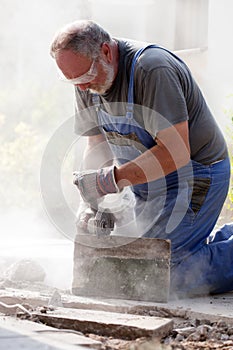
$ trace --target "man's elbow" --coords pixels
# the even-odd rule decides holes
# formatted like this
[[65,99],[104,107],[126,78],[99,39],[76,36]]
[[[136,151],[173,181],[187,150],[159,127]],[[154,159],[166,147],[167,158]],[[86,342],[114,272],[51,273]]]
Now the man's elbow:
[[190,154],[187,150],[187,152],[185,152],[178,157],[176,158],[178,159],[174,159],[176,166],[177,170],[178,169],[185,166],[190,162],[191,158]]

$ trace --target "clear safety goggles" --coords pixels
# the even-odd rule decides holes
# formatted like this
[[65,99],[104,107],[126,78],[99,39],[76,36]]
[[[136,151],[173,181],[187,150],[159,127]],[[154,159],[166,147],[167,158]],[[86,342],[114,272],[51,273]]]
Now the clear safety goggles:
[[78,84],[83,84],[91,82],[97,75],[96,59],[94,59],[91,65],[91,66],[87,72],[80,76],[76,78],[71,79],[67,79],[62,73],[63,72],[59,71],[60,79],[64,82],[70,83],[75,85]]

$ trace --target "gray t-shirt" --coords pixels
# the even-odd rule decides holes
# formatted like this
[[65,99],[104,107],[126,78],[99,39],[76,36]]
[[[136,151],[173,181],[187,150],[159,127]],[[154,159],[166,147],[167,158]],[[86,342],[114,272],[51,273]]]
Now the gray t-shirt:
[[[140,56],[135,66],[134,79],[134,119],[155,139],[157,132],[172,125],[188,120],[189,128],[189,137],[191,152],[191,159],[204,164],[209,164],[227,157],[227,147],[223,136],[197,84],[193,78],[187,66],[170,53],[161,48],[147,48]],[[141,43],[127,40],[117,40],[119,47],[119,62],[118,73],[110,89],[105,94],[100,95],[101,107],[114,116],[125,115],[131,65],[133,57],[138,48],[142,47]],[[101,132],[101,128],[99,127],[97,115],[92,102],[92,94],[88,91],[80,91],[76,86],[76,111],[75,132],[80,135],[95,135]]]

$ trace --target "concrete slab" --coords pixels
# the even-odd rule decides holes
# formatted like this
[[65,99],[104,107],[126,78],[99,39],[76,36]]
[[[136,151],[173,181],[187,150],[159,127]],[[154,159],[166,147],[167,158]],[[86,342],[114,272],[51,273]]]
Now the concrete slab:
[[37,316],[38,320],[51,326],[59,328],[66,328],[76,330],[85,333],[92,333],[100,335],[109,336],[124,339],[136,339],[140,337],[159,337],[166,336],[173,328],[173,321],[167,318],[143,316],[139,315],[117,313],[95,310],[85,310],[65,308],[60,308],[60,307],[53,311],[47,311],[46,314],[38,312],[33,312],[33,316]]
[[171,300],[166,303],[158,303],[138,301],[108,299],[84,298],[73,296],[66,298],[64,295],[62,299],[64,307],[81,308],[86,308],[109,311],[120,312],[125,312],[135,314],[148,314],[161,317],[192,319],[198,318],[199,319],[207,319],[214,322],[220,319],[224,320],[229,323],[233,324],[233,292],[231,293],[221,294],[217,295],[183,299]]
[[[62,302],[64,307],[72,308],[98,310],[113,312],[130,313],[138,313],[145,314],[150,313],[157,316],[174,317],[209,319],[217,322],[220,318],[230,323],[233,323],[233,292],[231,293],[221,294],[217,295],[183,299],[170,300],[166,303],[162,303],[146,302],[125,300],[92,298],[80,297],[63,293],[61,296]],[[33,307],[47,305],[51,296],[51,293],[43,293],[41,296],[39,292],[34,292],[22,290],[3,289],[5,290],[0,290],[0,301],[11,304],[18,303],[27,303],[33,306]]]
[[158,312],[158,316],[165,316],[170,317],[174,316],[183,317],[195,317],[206,318],[206,316],[210,317],[214,320],[219,320],[219,318],[225,319],[233,323],[233,292],[231,293],[221,294],[217,295],[183,299],[171,300],[166,303],[158,303],[137,301],[109,299],[85,298],[70,295],[70,296],[63,295],[62,299],[64,307],[81,308],[86,308],[109,311],[135,313],[153,310]]
[[56,350],[60,349],[67,350],[83,350],[87,347],[90,349],[100,349],[101,343],[68,330],[60,330],[40,324],[24,320],[20,320],[9,317],[0,317],[0,349],[3,350],[9,349],[14,350],[22,349],[27,350]]

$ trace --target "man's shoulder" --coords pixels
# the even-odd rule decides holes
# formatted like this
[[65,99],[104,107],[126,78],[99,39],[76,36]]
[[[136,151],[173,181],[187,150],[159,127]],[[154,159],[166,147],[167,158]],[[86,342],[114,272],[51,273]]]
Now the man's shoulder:
[[141,48],[146,46],[147,44],[148,43],[125,38],[116,38],[115,40],[117,41],[119,49],[120,57],[123,58],[127,59],[128,58],[132,58],[137,51],[138,50]]
[[160,46],[154,45],[152,48],[152,46],[145,49],[142,53],[138,60],[138,65],[146,70],[149,70],[159,68],[171,68],[175,66],[178,62],[170,51]]
[[142,53],[138,59],[137,64],[140,67],[144,68],[145,70],[149,70],[154,68],[165,67],[170,67],[175,63],[171,64],[171,61],[174,61],[174,58],[169,50],[160,46],[155,43],[137,41],[125,38],[117,39],[121,56],[125,56],[125,59],[132,58],[137,51],[142,48],[146,48]]
[[139,49],[149,44],[147,42],[139,41],[127,38],[117,38],[116,36],[115,40],[117,41],[120,50],[125,50],[125,51],[129,50],[129,51],[131,50],[136,52]]

